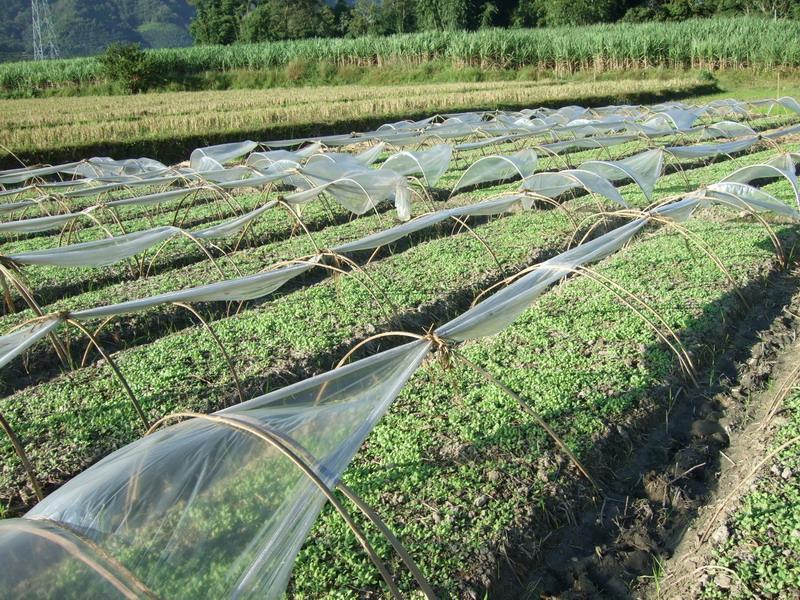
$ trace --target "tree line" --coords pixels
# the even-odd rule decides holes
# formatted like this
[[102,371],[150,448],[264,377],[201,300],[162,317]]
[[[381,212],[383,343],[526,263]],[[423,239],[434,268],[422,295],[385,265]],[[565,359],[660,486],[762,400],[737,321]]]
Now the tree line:
[[355,37],[365,35],[383,35],[431,30],[470,30],[493,27],[531,27],[586,24],[620,21],[635,22],[659,20],[666,21],[718,15],[753,14],[776,18],[800,18],[800,0],[354,0],[267,0],[195,0],[196,13],[189,29],[196,44],[224,44],[323,37]]

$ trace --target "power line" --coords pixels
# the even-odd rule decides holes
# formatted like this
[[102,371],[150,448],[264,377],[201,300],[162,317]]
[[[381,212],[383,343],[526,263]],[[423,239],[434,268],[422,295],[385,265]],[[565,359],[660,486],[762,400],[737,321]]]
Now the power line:
[[47,0],[31,0],[31,6],[32,18],[33,50],[34,60],[41,60],[59,58],[59,53],[56,41],[56,37],[52,21],[49,5]]

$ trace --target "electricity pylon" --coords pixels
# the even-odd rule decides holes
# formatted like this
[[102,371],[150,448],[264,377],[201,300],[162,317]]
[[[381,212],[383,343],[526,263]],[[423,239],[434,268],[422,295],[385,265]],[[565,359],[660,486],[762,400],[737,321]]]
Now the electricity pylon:
[[31,4],[34,60],[41,60],[58,58],[59,54],[54,30],[48,2],[47,0],[32,0]]

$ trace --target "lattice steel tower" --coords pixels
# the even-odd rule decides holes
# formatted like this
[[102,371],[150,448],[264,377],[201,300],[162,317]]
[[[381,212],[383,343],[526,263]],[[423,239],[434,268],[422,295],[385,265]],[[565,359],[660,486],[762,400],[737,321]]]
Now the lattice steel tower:
[[56,39],[49,7],[48,0],[32,0],[31,4],[32,20],[33,48],[34,60],[41,60],[58,58],[59,54]]

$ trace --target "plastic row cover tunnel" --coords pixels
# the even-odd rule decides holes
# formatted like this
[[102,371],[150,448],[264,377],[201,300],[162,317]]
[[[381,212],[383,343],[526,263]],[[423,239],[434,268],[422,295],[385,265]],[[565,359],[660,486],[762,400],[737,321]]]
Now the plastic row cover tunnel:
[[[410,218],[410,190],[403,175],[420,174],[431,185],[437,181],[450,162],[451,146],[441,145],[427,151],[398,153],[390,157],[379,170],[370,170],[362,163],[374,160],[377,155],[372,149],[359,155],[334,153],[313,155],[311,161],[300,170],[298,163],[285,159],[290,153],[282,150],[251,155],[252,162],[265,170],[256,178],[260,184],[287,179],[304,190],[284,196],[286,201],[299,207],[326,191],[350,211],[361,215],[386,199],[393,198],[402,221]],[[530,149],[508,156],[493,155],[479,159],[468,168],[454,187],[454,192],[461,187],[518,176],[523,177],[525,189],[551,199],[570,189],[585,188],[622,204],[622,198],[610,183],[629,178],[639,185],[647,198],[651,197],[656,182],[662,171],[665,153],[672,154],[677,150],[701,149],[703,155],[718,155],[719,147],[702,145],[649,150],[618,161],[588,161],[575,170],[533,174],[538,156]],[[200,240],[214,239],[233,235],[276,203],[269,203],[214,226],[191,231],[166,226],[63,247],[11,254],[5,257],[18,264],[41,264],[71,266],[103,266],[125,259],[183,233]],[[791,181],[800,207],[800,190],[793,170],[798,154],[782,154],[764,164],[746,167],[729,176],[731,181],[746,182],[762,177],[785,176]],[[0,232],[40,232],[56,228],[89,214],[94,207],[79,212],[0,223]],[[199,189],[183,189],[108,202],[105,206],[156,203],[184,197]],[[237,185],[252,185],[252,178],[222,184],[228,189]],[[758,138],[742,139],[749,145],[756,143]],[[787,130],[776,130],[778,136],[785,135]]]
[[[704,125],[694,126],[695,121],[704,116],[730,115],[745,116],[749,107],[767,106],[772,110],[776,105],[800,114],[800,105],[793,98],[751,102],[709,103],[703,106],[689,106],[681,104],[666,104],[650,107],[610,106],[593,110],[575,106],[554,110],[542,108],[517,112],[480,112],[455,114],[441,120],[437,117],[387,124],[371,132],[282,140],[261,143],[248,140],[200,148],[193,151],[186,167],[168,167],[157,161],[147,158],[116,160],[104,156],[61,165],[31,166],[0,171],[0,186],[39,180],[52,175],[70,175],[80,179],[54,184],[72,186],[92,182],[104,182],[112,186],[122,183],[132,185],[143,180],[153,182],[161,176],[201,176],[214,178],[213,172],[224,170],[222,166],[249,154],[259,147],[286,148],[311,143],[304,151],[314,152],[324,144],[329,147],[344,146],[366,142],[387,142],[397,147],[416,144],[432,139],[442,140],[470,136],[487,137],[494,142],[549,132],[564,147],[584,144],[576,139],[607,133],[630,133],[656,136],[674,132],[689,132],[699,130],[707,137],[742,135],[753,130],[730,122],[711,130]],[[482,147],[485,141],[468,143],[460,148]]]
[[167,427],[119,450],[62,487],[23,518],[0,522],[0,589],[5,596],[68,598],[105,597],[142,596],[142,589],[163,598],[234,597],[280,598],[288,580],[294,558],[327,497],[285,454],[247,429],[255,426],[291,440],[292,447],[331,489],[362,442],[429,351],[429,343],[420,340],[219,412],[208,419],[195,419]]
[[[333,252],[344,253],[377,248],[442,221],[480,215],[496,215],[510,210],[517,205],[529,210],[536,198],[553,198],[570,189],[581,188],[626,206],[618,191],[607,180],[588,169],[595,169],[616,178],[626,176],[638,183],[648,197],[663,162],[661,150],[650,150],[621,161],[589,161],[580,169],[534,175],[523,182],[523,186],[531,195],[513,193],[477,203],[430,213],[404,224],[331,248]],[[290,280],[312,269],[322,257],[317,256],[257,274],[179,290],[136,300],[86,309],[69,314],[61,313],[44,316],[35,322],[0,337],[0,367],[4,366],[40,339],[51,333],[68,318],[86,320],[136,312],[159,305],[178,302],[223,301],[244,301],[261,297],[276,290]],[[797,212],[766,193],[743,183],[756,178],[785,177],[797,193],[797,181],[793,171],[798,154],[780,154],[761,164],[743,167],[709,188],[706,197],[728,205],[754,210],[763,210],[797,219]],[[11,257],[21,263],[76,264],[113,262],[175,235],[182,230],[175,228],[163,227],[118,237],[68,246],[57,251],[36,251],[18,260],[17,256]],[[271,202],[244,215],[192,233],[195,238],[210,239],[234,234],[257,216],[276,204]]]
[[[112,454],[50,495],[23,518],[0,522],[0,588],[4,594],[59,598],[160,596],[174,598],[217,597],[282,597],[293,561],[326,499],[323,488],[333,488],[357,449],[431,349],[428,339],[420,339],[217,413],[168,426]],[[645,216],[558,256],[436,331],[441,338],[457,341],[495,334],[515,319],[543,291],[574,267],[601,259],[619,249],[647,224],[650,215]],[[682,221],[711,196],[698,194],[653,210],[652,215]],[[719,192],[729,194],[752,187],[727,183]],[[315,474],[322,487],[296,466],[295,456]],[[266,443],[260,432],[279,443]],[[746,196],[738,201],[748,206]]]

